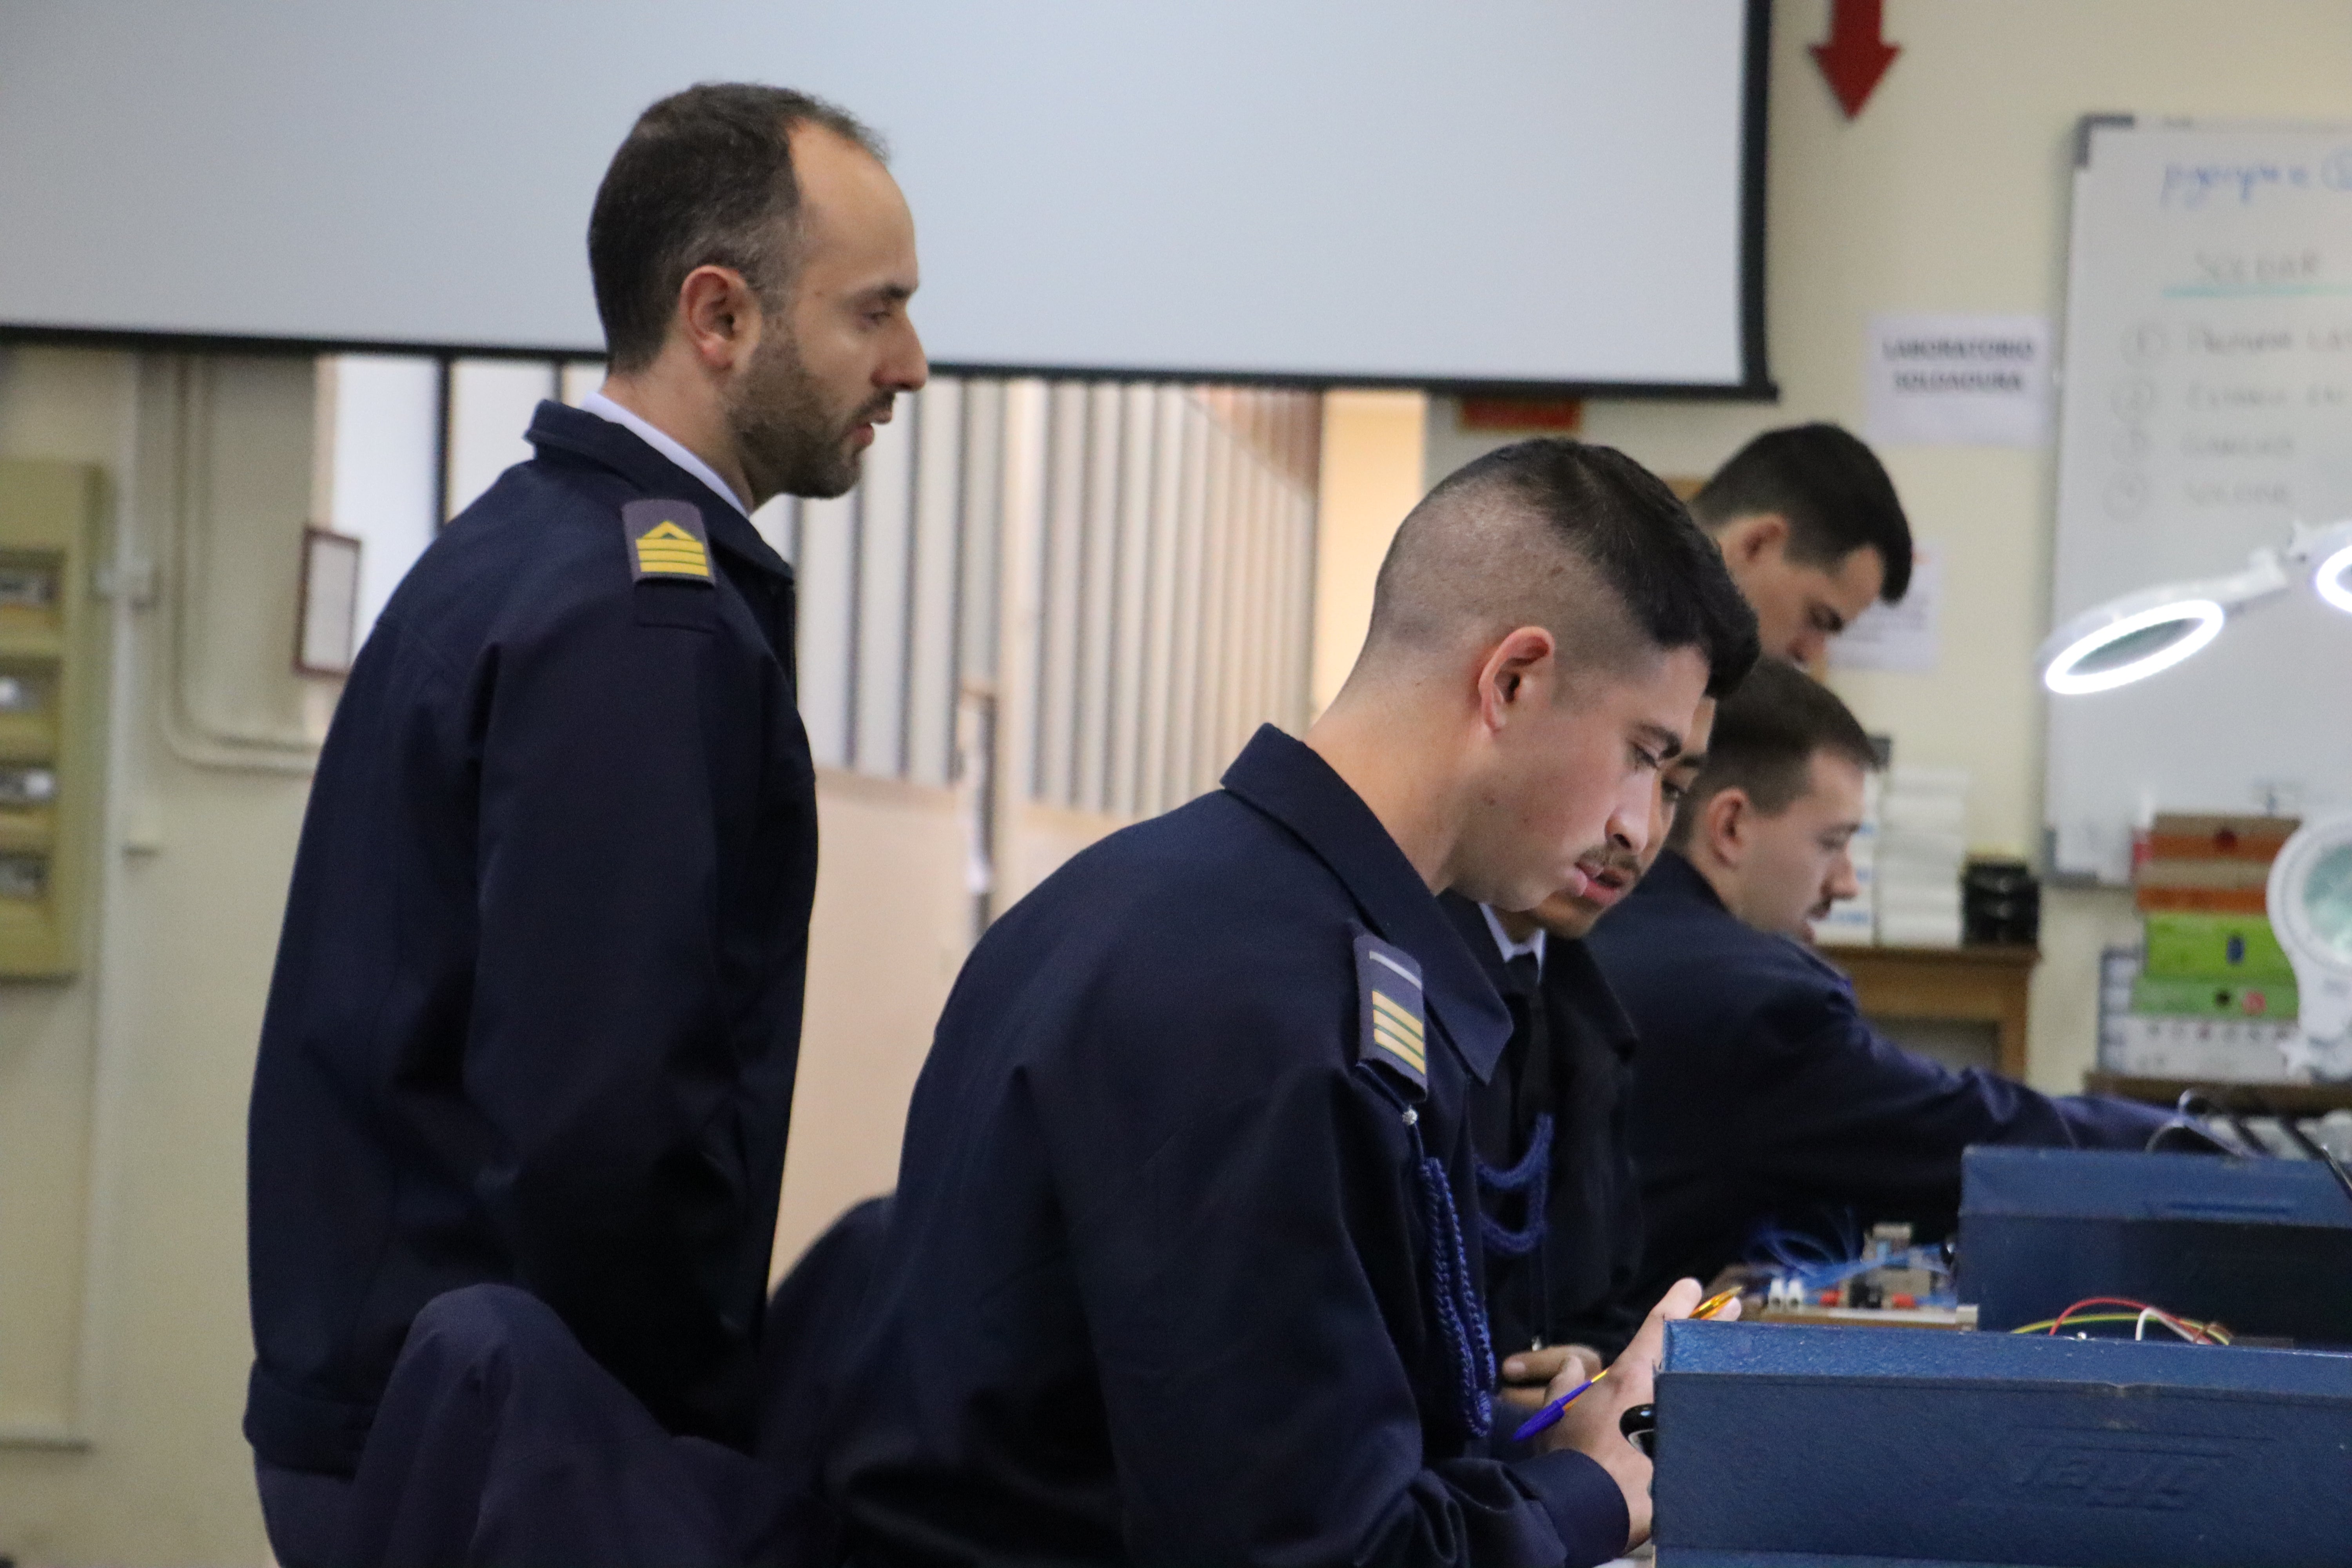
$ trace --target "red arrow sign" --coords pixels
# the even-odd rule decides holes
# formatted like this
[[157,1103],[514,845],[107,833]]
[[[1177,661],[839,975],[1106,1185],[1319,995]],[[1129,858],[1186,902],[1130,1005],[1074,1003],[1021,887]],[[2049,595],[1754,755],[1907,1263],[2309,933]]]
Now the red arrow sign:
[[1830,37],[1825,43],[1811,46],[1811,51],[1849,120],[1857,116],[1900,50],[1882,37],[1882,0],[1834,0]]

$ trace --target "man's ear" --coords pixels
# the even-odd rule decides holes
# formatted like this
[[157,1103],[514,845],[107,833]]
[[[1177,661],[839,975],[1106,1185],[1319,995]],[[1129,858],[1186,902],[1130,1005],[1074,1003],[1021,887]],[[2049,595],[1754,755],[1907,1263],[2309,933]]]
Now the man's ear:
[[1504,729],[1514,713],[1526,711],[1531,704],[1549,701],[1558,675],[1556,641],[1549,630],[1537,626],[1524,626],[1510,632],[1489,650],[1476,675],[1476,699],[1482,721],[1490,731]]
[[1748,830],[1754,813],[1754,805],[1743,788],[1734,785],[1717,792],[1704,803],[1696,830],[1715,860],[1735,868],[1742,863],[1750,837]]
[[708,264],[690,272],[681,285],[675,330],[682,335],[698,363],[711,372],[725,373],[747,362],[758,342],[763,322],[759,297],[740,273],[732,268]]
[[1786,515],[1777,512],[1760,512],[1743,515],[1722,530],[1721,545],[1727,560],[1747,566],[1784,549],[1790,534],[1790,526]]

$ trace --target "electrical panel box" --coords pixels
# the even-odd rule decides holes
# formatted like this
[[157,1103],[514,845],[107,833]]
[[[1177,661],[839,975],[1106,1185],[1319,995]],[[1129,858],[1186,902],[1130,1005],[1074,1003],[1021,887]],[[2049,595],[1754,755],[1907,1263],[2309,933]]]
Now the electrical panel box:
[[97,807],[96,741],[89,717],[96,684],[94,639],[88,633],[89,546],[98,492],[98,472],[89,467],[58,462],[0,460],[0,980],[68,976],[77,968],[82,924],[87,842]]
[[2088,1297],[2127,1298],[2191,1319],[2221,1321],[2235,1333],[2336,1348],[2352,1347],[2352,1198],[2324,1163],[2296,1160],[1985,1146],[1967,1150],[1955,1255],[1958,1294],[1978,1306],[1982,1328],[2000,1331],[2046,1321]]
[[1655,1532],[1658,1568],[1977,1568],[1995,1563],[2073,1568],[2306,1568],[2352,1562],[2352,1357],[2310,1352],[2001,1334],[1683,1322],[1670,1324],[1656,1387]]

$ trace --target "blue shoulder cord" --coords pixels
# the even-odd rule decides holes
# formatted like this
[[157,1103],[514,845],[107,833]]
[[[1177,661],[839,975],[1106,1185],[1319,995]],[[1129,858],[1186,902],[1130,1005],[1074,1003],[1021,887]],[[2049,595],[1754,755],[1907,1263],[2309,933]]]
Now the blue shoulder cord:
[[1482,1244],[1496,1252],[1514,1258],[1526,1256],[1541,1245],[1546,1232],[1550,1148],[1553,1135],[1553,1117],[1547,1111],[1537,1116],[1527,1152],[1517,1164],[1503,1170],[1489,1165],[1482,1160],[1475,1163],[1476,1181],[1482,1198],[1495,1198],[1523,1192],[1525,1224],[1517,1230],[1503,1226],[1482,1201],[1478,1215]]
[[1416,1110],[1408,1106],[1403,1111],[1429,1237],[1433,1306],[1444,1337],[1455,1353],[1461,1415],[1472,1438],[1484,1438],[1492,1428],[1496,1370],[1486,1317],[1471,1271],[1447,1173],[1442,1163],[1426,1153]]

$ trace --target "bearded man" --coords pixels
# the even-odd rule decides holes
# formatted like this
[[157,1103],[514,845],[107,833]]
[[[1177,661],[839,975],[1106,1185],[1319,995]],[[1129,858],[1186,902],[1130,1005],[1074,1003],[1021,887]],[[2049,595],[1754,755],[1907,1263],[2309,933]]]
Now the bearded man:
[[928,372],[906,305],[918,282],[912,219],[870,133],[834,106],[778,88],[714,83],[654,104],[616,153],[596,197],[587,242],[611,374],[581,409],[542,403],[528,433],[536,450],[449,524],[395,593],[357,661],[318,765],[262,1035],[249,1126],[250,1288],[257,1352],[244,1421],[278,1561],[715,1561],[753,1481],[763,1300],[796,1066],[817,840],[813,765],[795,703],[793,575],[749,520],[773,495],[842,495],[879,424]]

